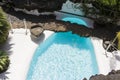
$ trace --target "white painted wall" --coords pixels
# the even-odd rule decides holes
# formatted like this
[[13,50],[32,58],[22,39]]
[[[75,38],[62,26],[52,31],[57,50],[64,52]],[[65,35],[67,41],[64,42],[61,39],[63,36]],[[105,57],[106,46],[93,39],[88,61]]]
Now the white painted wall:
[[61,11],[63,11],[76,14],[81,15],[84,13],[79,9],[77,9],[73,6],[78,5],[79,6],[77,3],[75,4],[71,2],[68,0],[67,2],[63,4]]
[[[64,12],[73,13],[73,14],[77,14],[77,15],[83,15],[84,13],[80,9],[76,9],[74,7],[76,4],[73,3],[68,0],[66,3],[63,4],[62,9],[60,11],[64,11]],[[78,18],[84,20],[87,23],[88,27],[93,28],[93,21],[89,19],[83,17],[80,17],[80,16],[75,16],[76,15],[66,14],[66,13],[57,12],[56,10],[55,14],[57,17],[58,20],[60,20],[66,17],[74,17],[74,18]],[[78,4],[77,4],[78,5]]]

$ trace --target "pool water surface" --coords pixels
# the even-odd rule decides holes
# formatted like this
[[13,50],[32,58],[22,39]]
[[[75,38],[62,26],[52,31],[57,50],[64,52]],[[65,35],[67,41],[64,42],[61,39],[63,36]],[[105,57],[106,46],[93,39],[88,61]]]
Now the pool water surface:
[[[92,75],[96,74],[99,72],[97,64],[95,55],[93,46],[91,42],[90,38],[81,37],[75,34],[72,34],[72,32],[57,32],[59,33],[55,33],[51,36],[45,41],[41,44],[39,46],[36,50],[32,59],[28,73],[26,80],[81,80],[86,77],[87,79]],[[79,21],[76,22],[72,19],[67,19],[72,22],[72,20],[74,21],[73,23],[77,23],[81,24],[83,23]],[[66,21],[66,18],[62,20]],[[85,23],[83,24],[84,26],[85,24]]]

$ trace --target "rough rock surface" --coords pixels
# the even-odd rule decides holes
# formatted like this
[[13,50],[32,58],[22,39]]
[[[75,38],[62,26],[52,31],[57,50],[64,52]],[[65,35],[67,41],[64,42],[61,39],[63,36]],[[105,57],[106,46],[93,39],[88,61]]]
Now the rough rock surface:
[[110,28],[109,26],[105,28],[106,27],[97,27],[93,29],[91,28],[86,27],[82,25],[74,24],[69,23],[71,22],[66,22],[54,19],[57,18],[53,15],[40,15],[38,16],[34,15],[26,14],[20,11],[16,12],[14,11],[10,11],[6,13],[10,15],[7,16],[10,17],[12,21],[12,24],[13,28],[24,28],[24,25],[22,20],[25,19],[26,19],[27,23],[27,27],[29,28],[33,26],[38,25],[42,26],[43,29],[55,31],[57,32],[58,30],[59,32],[62,31],[60,32],[67,31],[72,31],[73,34],[78,34],[78,35],[87,37],[90,36],[96,37],[106,40],[111,40],[115,37],[116,31],[116,30],[120,30],[119,27]]
[[103,74],[93,76],[89,79],[92,80],[120,80],[120,70],[116,71],[112,70],[114,71],[112,71],[107,75],[101,75]]
[[30,31],[32,35],[35,35],[33,36],[38,37],[43,33],[44,29],[40,26],[36,26],[38,25],[31,27]]
[[7,3],[5,5],[9,3],[10,5],[17,8],[24,9],[24,8],[28,10],[31,10],[38,9],[39,12],[43,12],[47,11],[48,12],[52,12],[58,10],[60,10],[62,8],[62,4],[67,1],[65,0],[7,0],[2,3]]
[[69,0],[75,3],[77,3],[85,0]]

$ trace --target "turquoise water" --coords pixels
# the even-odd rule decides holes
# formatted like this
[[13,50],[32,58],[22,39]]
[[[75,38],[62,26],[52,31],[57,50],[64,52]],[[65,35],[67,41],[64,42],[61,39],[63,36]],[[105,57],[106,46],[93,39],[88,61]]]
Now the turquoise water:
[[78,18],[68,17],[61,19],[64,21],[70,21],[72,23],[77,23],[78,24],[87,26],[86,22]]
[[[94,50],[90,39],[88,38],[81,37],[75,34],[72,34],[72,32],[58,32],[60,33],[56,33],[51,36],[45,41],[41,44],[39,46],[36,50],[32,60],[30,66],[26,80],[80,80],[84,78],[84,77],[89,78],[91,75],[96,74],[98,73],[98,69],[96,59],[94,52]],[[81,24],[83,23],[78,21],[75,23],[79,23]],[[66,21],[67,18],[62,19]],[[69,19],[70,22],[71,21],[73,19]]]

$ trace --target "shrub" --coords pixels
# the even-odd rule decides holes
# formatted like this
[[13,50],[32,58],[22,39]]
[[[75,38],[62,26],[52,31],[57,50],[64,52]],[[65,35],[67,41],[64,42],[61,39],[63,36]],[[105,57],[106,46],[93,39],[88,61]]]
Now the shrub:
[[116,5],[117,3],[117,1],[115,0],[97,0],[106,5]]
[[7,20],[7,19],[4,12],[3,11],[1,7],[0,8],[0,44],[4,43],[7,39],[9,32],[9,28],[10,28],[8,23]]
[[[10,28],[8,23],[7,20],[7,19],[4,12],[3,11],[1,7],[0,8],[0,44],[4,43],[7,39],[9,32],[9,28]],[[0,73],[1,73],[5,72],[8,68],[10,61],[8,55],[7,56],[6,52],[2,51],[0,51]]]
[[2,51],[0,51],[0,73],[2,73],[6,71],[8,69],[10,62],[8,55],[7,56],[6,52]]

